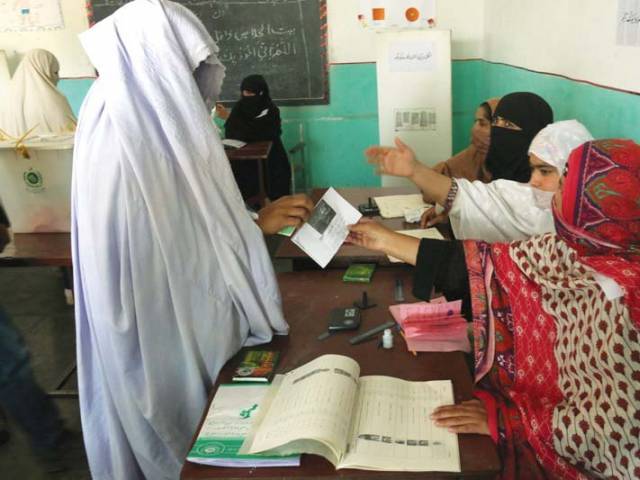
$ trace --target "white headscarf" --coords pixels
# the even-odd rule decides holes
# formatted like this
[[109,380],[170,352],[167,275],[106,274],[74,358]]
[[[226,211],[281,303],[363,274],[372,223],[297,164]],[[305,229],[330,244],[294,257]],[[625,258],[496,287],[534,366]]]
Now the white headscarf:
[[62,134],[74,131],[76,123],[75,117],[65,96],[57,90],[58,74],[59,67],[58,62],[53,54],[43,49],[35,49],[28,52],[20,63],[9,84],[7,95],[3,97],[3,102],[0,108],[0,128],[12,137],[19,137],[34,127],[33,134]]
[[[289,329],[282,315],[279,291],[262,234],[245,209],[220,140],[208,116],[203,97],[215,101],[225,69],[217,59],[217,47],[197,17],[183,6],[163,0],[134,0],[80,36],[81,41],[99,74],[82,106],[76,138],[72,191],[73,218],[72,227],[80,403],[85,445],[93,478],[176,479],[219,369],[242,346],[269,342],[274,330],[283,334]],[[207,64],[199,69],[194,81],[194,71],[205,59]]]
[[[551,208],[551,203],[554,192],[543,191],[529,185],[508,180],[499,180],[486,184],[479,182],[470,182],[464,179],[456,179],[459,189],[449,215],[450,222],[456,239],[470,239],[491,242],[506,242],[525,239],[532,236],[555,231]],[[557,168],[561,175],[571,151],[593,138],[583,125],[575,120],[555,122],[541,130],[534,139],[529,150],[543,161]]]
[[553,123],[547,126],[538,133],[531,143],[529,150],[529,154],[533,154],[545,162],[557,168],[560,174],[562,174],[570,154],[574,149],[587,142],[593,140],[592,136],[585,126],[576,120],[567,120]]

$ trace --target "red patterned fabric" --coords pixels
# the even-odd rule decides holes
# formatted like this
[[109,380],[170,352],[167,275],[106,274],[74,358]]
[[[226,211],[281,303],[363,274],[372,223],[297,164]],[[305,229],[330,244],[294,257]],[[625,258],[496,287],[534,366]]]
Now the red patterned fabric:
[[[532,315],[534,319],[543,319],[552,326],[553,321],[541,310],[539,293],[529,294],[527,287],[534,287],[510,259],[508,244],[496,244],[492,246],[482,242],[466,241],[465,252],[469,277],[473,318],[476,365],[476,378],[479,387],[495,398],[498,412],[489,412],[498,416],[498,447],[502,463],[501,478],[506,480],[520,478],[532,479],[555,478],[577,479],[582,478],[578,471],[553,452],[550,421],[542,422],[532,401],[539,400],[547,404],[557,397],[546,388],[549,382],[552,387],[555,362],[546,361],[552,356],[548,349],[536,350],[536,358],[522,357],[523,348],[518,348],[517,339],[530,339],[532,344],[527,346],[527,353],[536,341],[543,345],[541,331],[530,332],[526,327],[527,321],[521,325],[518,320]],[[551,459],[552,468],[539,460],[540,453]],[[521,386],[522,379],[532,388],[528,391],[522,391]],[[536,382],[526,382],[527,375]],[[541,364],[542,368],[532,374]],[[547,425],[546,429],[537,427]]]
[[[637,227],[640,205],[640,185],[629,188],[637,182],[640,148],[629,141],[608,141],[587,143],[572,155],[563,194],[562,217],[558,222],[558,235],[547,235],[508,245],[465,242],[465,249],[471,292],[475,338],[477,378],[480,386],[496,397],[500,416],[500,448],[503,458],[503,478],[555,478],[570,479],[593,478],[640,478],[640,343],[638,307],[640,280]],[[596,272],[614,279],[624,289],[624,297],[608,299],[594,276]],[[616,225],[628,227],[628,233],[618,235]],[[595,200],[574,198],[591,195]]]
[[635,321],[640,321],[640,291],[637,287],[640,283],[640,174],[640,146],[632,141],[613,139],[589,142],[574,151],[569,159],[562,194],[562,206],[559,211],[554,203],[554,213],[557,234],[578,251],[583,262],[602,274],[614,279],[625,291],[625,298]]

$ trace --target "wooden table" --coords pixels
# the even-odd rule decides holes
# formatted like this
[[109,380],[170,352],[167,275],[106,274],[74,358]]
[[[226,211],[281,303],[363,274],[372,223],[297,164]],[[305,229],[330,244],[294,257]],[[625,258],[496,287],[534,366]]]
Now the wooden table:
[[[345,244],[339,250],[328,266],[328,268],[344,268],[353,262],[368,263],[376,263],[380,266],[388,266],[393,265],[385,254],[369,250],[358,246]],[[371,188],[340,188],[335,190],[356,208],[361,204],[366,203],[370,197],[393,195],[418,194],[419,190],[415,187],[375,187]],[[319,268],[313,260],[288,238],[282,241],[276,252],[275,259],[289,259],[293,261],[293,270],[315,269]],[[411,224],[405,222],[403,218],[386,219],[378,216],[372,218],[393,230],[407,230],[419,228],[419,224],[415,223]],[[312,201],[317,202],[327,189],[314,189],[311,194]]]
[[72,267],[71,245],[69,233],[20,233],[15,235],[12,243],[6,246],[4,252],[0,256],[0,266],[47,266]]
[[[408,353],[403,340],[396,335],[394,349],[388,350],[377,349],[377,338],[352,347],[347,340],[359,332],[341,332],[319,342],[316,338],[326,330],[330,311],[336,307],[349,306],[366,290],[379,307],[363,311],[361,332],[389,320],[388,305],[393,303],[393,292],[396,278],[403,278],[406,301],[417,301],[411,294],[411,269],[407,267],[392,267],[376,271],[371,284],[346,284],[341,281],[342,271],[332,270],[285,273],[278,276],[283,299],[284,311],[291,328],[289,335],[276,337],[266,348],[281,351],[278,372],[285,372],[326,353],[348,355],[360,363],[362,375],[381,374],[416,381],[452,379],[456,401],[471,399],[473,383],[464,355],[460,352],[442,353],[420,353],[416,358]],[[481,435],[460,435],[459,440],[462,472],[453,474],[434,473],[381,472],[358,470],[337,470],[322,457],[304,454],[299,468],[278,468],[244,469],[210,467],[185,462],[181,474],[182,480],[233,478],[255,478],[278,479],[299,478],[352,479],[361,478],[367,480],[386,478],[406,479],[421,478],[493,478],[501,468],[495,447],[490,437]],[[242,352],[227,363],[221,372],[210,399],[220,383],[228,383]]]
[[248,204],[252,204],[258,202],[260,206],[265,206],[267,197],[266,186],[265,163],[271,150],[272,145],[271,141],[256,142],[248,143],[244,146],[238,149],[224,149],[230,162],[251,161],[255,161],[257,165],[259,184],[259,189],[258,194],[245,200]]

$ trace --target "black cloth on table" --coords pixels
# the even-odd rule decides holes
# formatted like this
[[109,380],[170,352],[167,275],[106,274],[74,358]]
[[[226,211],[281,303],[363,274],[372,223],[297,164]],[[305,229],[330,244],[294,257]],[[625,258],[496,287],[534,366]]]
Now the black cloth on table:
[[418,298],[429,301],[433,290],[443,293],[448,301],[462,300],[462,314],[469,322],[471,318],[470,289],[469,287],[468,274],[462,241],[446,241],[431,239],[421,239],[416,264],[414,271],[413,294]]

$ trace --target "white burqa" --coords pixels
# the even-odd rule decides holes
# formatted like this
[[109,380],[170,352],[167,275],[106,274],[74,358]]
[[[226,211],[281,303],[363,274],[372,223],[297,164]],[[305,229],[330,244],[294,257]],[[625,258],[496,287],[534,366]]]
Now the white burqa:
[[[478,181],[472,182],[465,179],[456,179],[458,192],[448,215],[456,240],[470,239],[491,242],[507,242],[526,239],[533,236],[555,231],[551,207],[551,201],[554,193],[540,190],[530,185],[502,179],[485,184]],[[586,128],[574,119],[549,125],[539,132],[532,142],[529,151],[562,173],[570,154],[574,149],[593,138]]]
[[[135,0],[80,36],[83,46],[100,75],[83,102],[77,130],[72,189],[72,237],[76,307],[78,374],[82,427],[93,479],[176,479],[206,402],[207,394],[221,367],[240,347],[268,342],[273,332],[286,333],[289,329],[282,315],[280,295],[262,234],[246,211],[219,138],[210,121],[201,92],[211,101],[219,90],[224,69],[218,61],[216,45],[197,18],[183,6],[160,0]],[[199,88],[192,73],[205,58],[208,64],[198,69]]]
[[75,130],[76,122],[75,117],[66,98],[56,87],[58,76],[59,66],[56,57],[51,53],[42,49],[35,49],[28,52],[20,63],[9,83],[6,95],[2,95],[0,107],[0,129],[16,139],[32,129],[34,134],[61,134],[70,133]]

